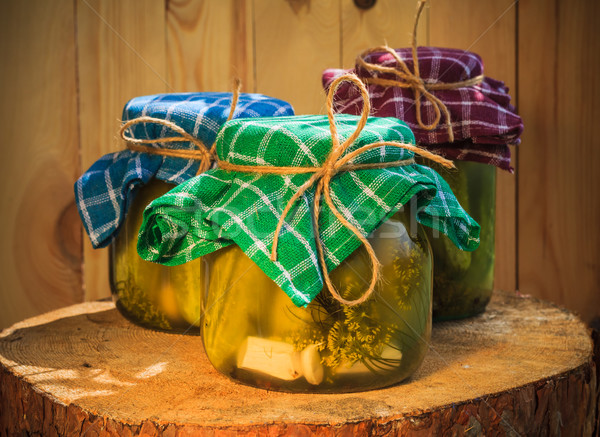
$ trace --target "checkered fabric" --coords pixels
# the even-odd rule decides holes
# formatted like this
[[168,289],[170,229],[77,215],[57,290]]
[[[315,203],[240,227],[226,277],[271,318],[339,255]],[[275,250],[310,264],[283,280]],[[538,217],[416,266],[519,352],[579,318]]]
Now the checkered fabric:
[[[276,262],[269,259],[276,226],[287,203],[311,174],[276,175],[229,171],[213,168],[177,187],[154,201],[146,208],[138,242],[138,252],[143,259],[169,265],[177,265],[235,243],[299,306],[306,306],[322,289],[323,281],[315,241],[311,210],[315,188],[308,189],[294,204],[281,231]],[[414,197],[418,221],[446,233],[461,249],[473,250],[479,245],[479,226],[460,206],[446,183],[433,169],[420,165],[412,164],[400,167],[355,170],[336,174],[332,179],[330,187],[331,196],[339,211],[366,236]],[[220,160],[241,165],[320,167],[330,152],[332,143],[327,116],[306,116],[234,120],[226,123],[217,138],[217,152]],[[323,246],[328,270],[335,268],[361,244],[358,238],[340,223],[326,204],[322,202],[318,234]],[[414,136],[406,124],[394,118],[378,118],[372,117],[346,154],[364,145],[379,141],[394,141],[414,144]],[[380,163],[413,158],[413,152],[388,146],[371,150],[355,158],[353,163]],[[336,120],[341,142],[352,134],[356,128],[359,118],[351,115],[340,115]]]
[[[511,171],[509,145],[518,145],[523,128],[522,121],[511,104],[508,88],[501,82],[486,76],[481,84],[452,90],[436,90],[431,92],[443,101],[450,113],[455,142],[450,144],[444,116],[437,128],[429,132],[417,124],[414,92],[411,88],[388,87],[372,84],[368,88],[374,115],[384,117],[396,117],[406,122],[413,131],[418,144],[450,158],[487,163]],[[482,59],[474,53],[455,49],[427,47],[419,47],[417,51],[421,78],[427,83],[463,81],[484,74]],[[356,88],[350,84],[341,84],[334,97],[336,110],[343,113],[358,114],[362,111],[362,99]],[[368,71],[357,66],[354,70],[329,69],[324,71],[322,78],[325,89],[339,76],[353,71],[362,79],[377,77],[384,79],[397,79],[394,75]],[[388,53],[372,53],[366,56],[366,62],[398,68],[396,60]],[[421,97],[421,111],[423,123],[430,124],[436,119],[433,105]],[[395,50],[412,72],[414,66],[410,48]]]
[[[130,204],[138,189],[154,178],[174,184],[179,184],[195,175],[200,165],[196,160],[161,156],[127,150],[105,155],[93,164],[75,183],[75,198],[82,221],[94,248],[106,247],[117,234]],[[144,116],[167,120],[176,124],[209,147],[213,144],[219,130],[228,117],[232,98],[232,93],[208,93],[187,93],[161,94],[134,98],[126,104],[123,113],[123,122]],[[233,118],[294,115],[293,108],[286,102],[258,94],[240,94]],[[136,124],[129,129],[129,136],[141,139],[154,139],[180,135],[165,126],[154,124]],[[158,147],[193,150],[195,146],[187,141],[152,145]]]

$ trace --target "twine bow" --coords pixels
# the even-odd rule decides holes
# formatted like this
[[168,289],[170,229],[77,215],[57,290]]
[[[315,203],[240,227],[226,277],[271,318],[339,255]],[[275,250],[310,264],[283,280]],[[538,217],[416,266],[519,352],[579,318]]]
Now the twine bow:
[[[420,16],[427,0],[419,1],[412,36],[412,49],[413,73],[395,50],[386,45],[372,48],[365,51],[358,56],[356,61],[358,65],[368,71],[394,75],[398,79],[385,79],[378,77],[363,78],[364,83],[390,87],[409,88],[413,90],[416,108],[416,117],[418,125],[425,130],[432,130],[438,127],[443,112],[450,142],[454,142],[454,137],[449,110],[441,100],[430,92],[434,90],[448,90],[480,84],[485,76],[481,75],[467,80],[449,83],[440,82],[434,83],[427,83],[421,78],[417,50],[417,28]],[[386,52],[394,58],[399,68],[387,67],[369,62],[365,59],[368,55],[376,52]],[[435,118],[431,124],[425,124],[421,117],[421,96],[430,102],[435,112]]]
[[[366,301],[373,292],[379,279],[380,265],[374,250],[364,235],[341,214],[332,200],[330,190],[331,179],[340,172],[355,170],[405,166],[415,162],[412,158],[398,161],[378,163],[355,164],[350,162],[355,158],[371,149],[387,146],[402,148],[419,154],[440,164],[445,167],[454,167],[451,161],[413,145],[398,142],[382,141],[365,145],[345,155],[346,150],[351,146],[358,137],[365,126],[370,112],[369,96],[365,86],[358,77],[352,74],[347,74],[337,78],[331,85],[327,97],[327,110],[332,140],[332,150],[321,167],[294,167],[254,166],[233,164],[223,160],[218,161],[219,168],[232,171],[257,173],[262,174],[289,174],[314,173],[298,190],[289,200],[281,215],[275,230],[273,243],[271,251],[271,260],[276,262],[279,237],[286,217],[296,201],[311,187],[316,184],[314,200],[312,205],[313,213],[313,227],[315,235],[315,242],[325,283],[334,298],[343,304],[350,306],[357,305]],[[330,210],[339,221],[356,236],[365,247],[371,261],[373,274],[367,291],[359,298],[355,300],[346,300],[338,292],[331,281],[328,272],[323,249],[319,234],[319,217],[321,197],[323,197]],[[341,83],[347,81],[354,83],[360,90],[364,103],[361,117],[353,134],[340,144],[334,119],[333,100],[334,93]]]
[[[210,168],[216,156],[214,144],[209,148],[199,139],[191,135],[178,125],[170,121],[153,117],[143,116],[128,121],[121,126],[119,133],[121,137],[126,143],[126,147],[130,150],[155,155],[188,159],[198,160],[200,163],[197,174],[203,173]],[[126,134],[127,129],[135,124],[149,123],[161,125],[167,127],[181,136],[177,136],[151,139],[143,139],[135,138]],[[233,84],[232,102],[227,121],[231,120],[234,114],[237,104],[241,87],[241,81],[236,78]],[[192,150],[173,149],[162,147],[151,147],[150,144],[164,143],[174,143],[177,142],[190,142],[197,147]]]

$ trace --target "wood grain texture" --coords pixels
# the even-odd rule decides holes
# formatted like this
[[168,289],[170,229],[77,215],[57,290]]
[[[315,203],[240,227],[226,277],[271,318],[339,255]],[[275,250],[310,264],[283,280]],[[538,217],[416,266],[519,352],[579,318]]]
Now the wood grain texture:
[[[83,239],[85,295],[81,290],[82,232],[73,202],[72,182],[101,155],[120,148],[115,134],[124,102],[135,96],[157,92],[228,89],[231,75],[241,76],[246,91],[256,91],[289,100],[299,113],[324,112],[324,95],[320,81],[323,68],[339,66],[350,67],[357,52],[386,38],[390,45],[407,45],[416,0],[379,0],[373,9],[363,12],[356,10],[351,0],[252,0],[236,1],[148,0],[143,3],[108,0],[58,0],[60,8],[45,1],[4,2],[0,33],[2,100],[0,107],[6,154],[0,162],[2,224],[0,234],[0,272],[4,282],[0,302],[0,325],[84,298],[92,299],[108,295],[106,251],[93,251],[85,235]],[[511,0],[492,2],[435,0],[428,5],[429,23],[421,25],[422,43],[470,49],[483,55],[487,75],[506,81],[515,96],[518,61],[519,108],[526,125],[515,176],[502,172],[498,174],[496,287],[514,291],[517,274],[521,291],[560,302],[580,312],[587,321],[599,313],[600,251],[598,186],[600,177],[593,167],[600,161],[598,138],[594,133],[600,93],[594,73],[599,70],[600,41],[593,19],[599,15],[598,2],[583,0],[568,6],[557,0],[520,0],[519,5],[519,28],[517,33],[516,7]],[[81,148],[77,150],[78,121],[81,126]],[[77,88],[81,105],[77,119]]]
[[2,63],[0,70],[0,114],[3,136],[0,164],[0,273],[2,280],[0,295],[0,326],[7,326],[24,317],[81,301],[81,236],[71,187],[79,173],[74,7],[71,0],[59,0],[51,3],[44,0],[25,2],[0,1],[0,56]]
[[217,2],[209,0],[167,0],[167,54],[168,82],[173,91],[231,91],[233,77],[241,78],[243,91],[250,92],[255,91],[254,75],[252,2],[248,0],[221,0]]
[[[484,61],[484,73],[493,78],[504,81],[509,88],[515,103],[516,77],[516,1],[506,0],[490,2],[483,2],[476,0],[463,0],[458,2],[442,1],[432,2],[430,8],[430,44],[436,46],[458,48],[478,53]],[[517,269],[516,242],[517,234],[516,211],[516,179],[520,174],[513,175],[498,169],[497,174],[496,205],[496,241],[495,288],[511,291],[516,290]],[[511,165],[516,166],[516,158]],[[521,147],[529,147],[525,144]]]
[[593,1],[573,2],[523,0],[519,4],[519,107],[527,124],[519,157],[519,171],[525,178],[519,181],[519,287],[521,291],[562,303],[579,312],[587,322],[600,314],[600,295],[597,288],[600,283],[600,204],[598,192],[600,177],[597,167],[600,162],[600,138],[594,129],[600,116],[600,88],[597,75],[600,70],[600,34],[594,30],[600,13],[600,3]]
[[[81,161],[82,171],[86,170],[103,155],[123,148],[117,137],[123,107],[128,100],[136,96],[159,93],[168,91],[166,78],[165,17],[165,0],[153,0],[145,1],[141,12],[139,3],[114,0],[77,0],[77,20],[78,68],[80,99]],[[84,232],[84,281],[85,299],[92,300],[108,296],[110,292],[108,281],[108,249],[94,250]]]
[[[365,10],[356,7],[353,0],[341,0],[341,5],[342,64],[341,68],[353,68],[358,54],[369,48],[387,43],[392,48],[410,47],[412,40],[412,34],[418,0],[378,0],[372,8]],[[426,8],[420,19],[417,36],[419,45],[427,45],[429,37],[428,24],[428,14],[429,8]]]
[[212,368],[203,352],[200,338],[156,332],[137,327],[124,319],[109,301],[80,304],[18,323],[0,334],[0,434],[19,435],[24,432],[48,435],[175,435],[223,436],[292,435],[549,435],[586,436],[591,434],[595,418],[597,380],[592,358],[592,343],[584,324],[569,312],[540,301],[502,293],[494,296],[485,315],[466,321],[448,322],[434,326],[430,349],[422,366],[408,382],[385,389],[338,395],[290,394],[257,389],[235,383]]
[[286,100],[292,104],[297,114],[325,113],[325,95],[321,83],[321,74],[324,69],[340,65],[340,11],[339,0],[321,0],[317,1],[305,0],[254,0],[254,11],[256,88],[258,92]]

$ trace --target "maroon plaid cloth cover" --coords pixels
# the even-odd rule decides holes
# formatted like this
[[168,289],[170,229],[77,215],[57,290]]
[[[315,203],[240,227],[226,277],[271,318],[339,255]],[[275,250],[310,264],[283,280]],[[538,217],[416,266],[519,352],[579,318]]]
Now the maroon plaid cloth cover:
[[[372,84],[368,86],[373,110],[372,115],[383,117],[394,117],[405,121],[413,131],[419,144],[452,159],[467,160],[491,164],[510,171],[510,145],[518,145],[523,128],[522,121],[511,104],[508,89],[503,82],[485,77],[481,84],[457,89],[430,91],[443,101],[450,113],[455,142],[450,144],[444,115],[436,129],[429,131],[417,125],[414,92],[411,88],[388,87]],[[477,54],[457,49],[426,47],[419,47],[417,51],[421,78],[427,83],[443,82],[448,83],[466,80],[484,74],[482,60]],[[338,113],[359,114],[362,108],[362,101],[358,90],[350,84],[343,84],[335,94],[335,106]],[[368,71],[357,66],[354,70],[329,69],[324,71],[322,79],[326,90],[335,78],[348,72],[354,72],[361,78],[378,77],[384,79],[397,80],[394,75]],[[366,62],[397,68],[397,63],[389,53],[371,53],[366,58]],[[421,114],[424,125],[432,123],[435,118],[433,104],[421,97]],[[395,50],[412,72],[413,62],[410,48]]]

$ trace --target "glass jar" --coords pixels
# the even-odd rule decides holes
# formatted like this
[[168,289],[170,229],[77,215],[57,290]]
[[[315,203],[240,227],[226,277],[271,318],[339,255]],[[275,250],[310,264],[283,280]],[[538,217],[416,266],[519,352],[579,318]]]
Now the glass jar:
[[[405,379],[414,373],[424,358],[431,333],[432,258],[429,245],[421,227],[406,206],[374,231],[369,239],[382,265],[380,283],[368,300],[356,306],[345,306],[334,299],[326,288],[305,308],[296,307],[287,295],[234,244],[204,257],[208,265],[208,290],[202,334],[206,353],[211,362],[220,372],[237,381],[266,389],[293,392],[313,392],[328,393],[367,390],[392,385]],[[361,246],[330,274],[333,283],[345,299],[356,299],[367,289],[371,274],[371,264],[365,249]]]
[[460,204],[481,226],[480,245],[474,252],[460,251],[447,236],[427,227],[426,231],[432,248],[434,260],[433,315],[434,321],[457,319],[473,316],[483,312],[491,297],[493,290],[494,275],[496,167],[476,162],[454,161],[457,170],[449,171],[432,162],[431,167],[440,173],[448,183]]
[[202,257],[178,266],[166,266],[146,261],[139,257],[137,251],[138,232],[142,222],[144,209],[151,201],[172,189],[173,185],[154,179],[140,189],[131,204],[121,229],[110,247],[110,264],[109,269],[112,295],[118,309],[125,317],[137,324],[150,328],[181,333],[200,334],[201,319],[203,312],[203,298],[204,286],[203,281],[205,270]]

